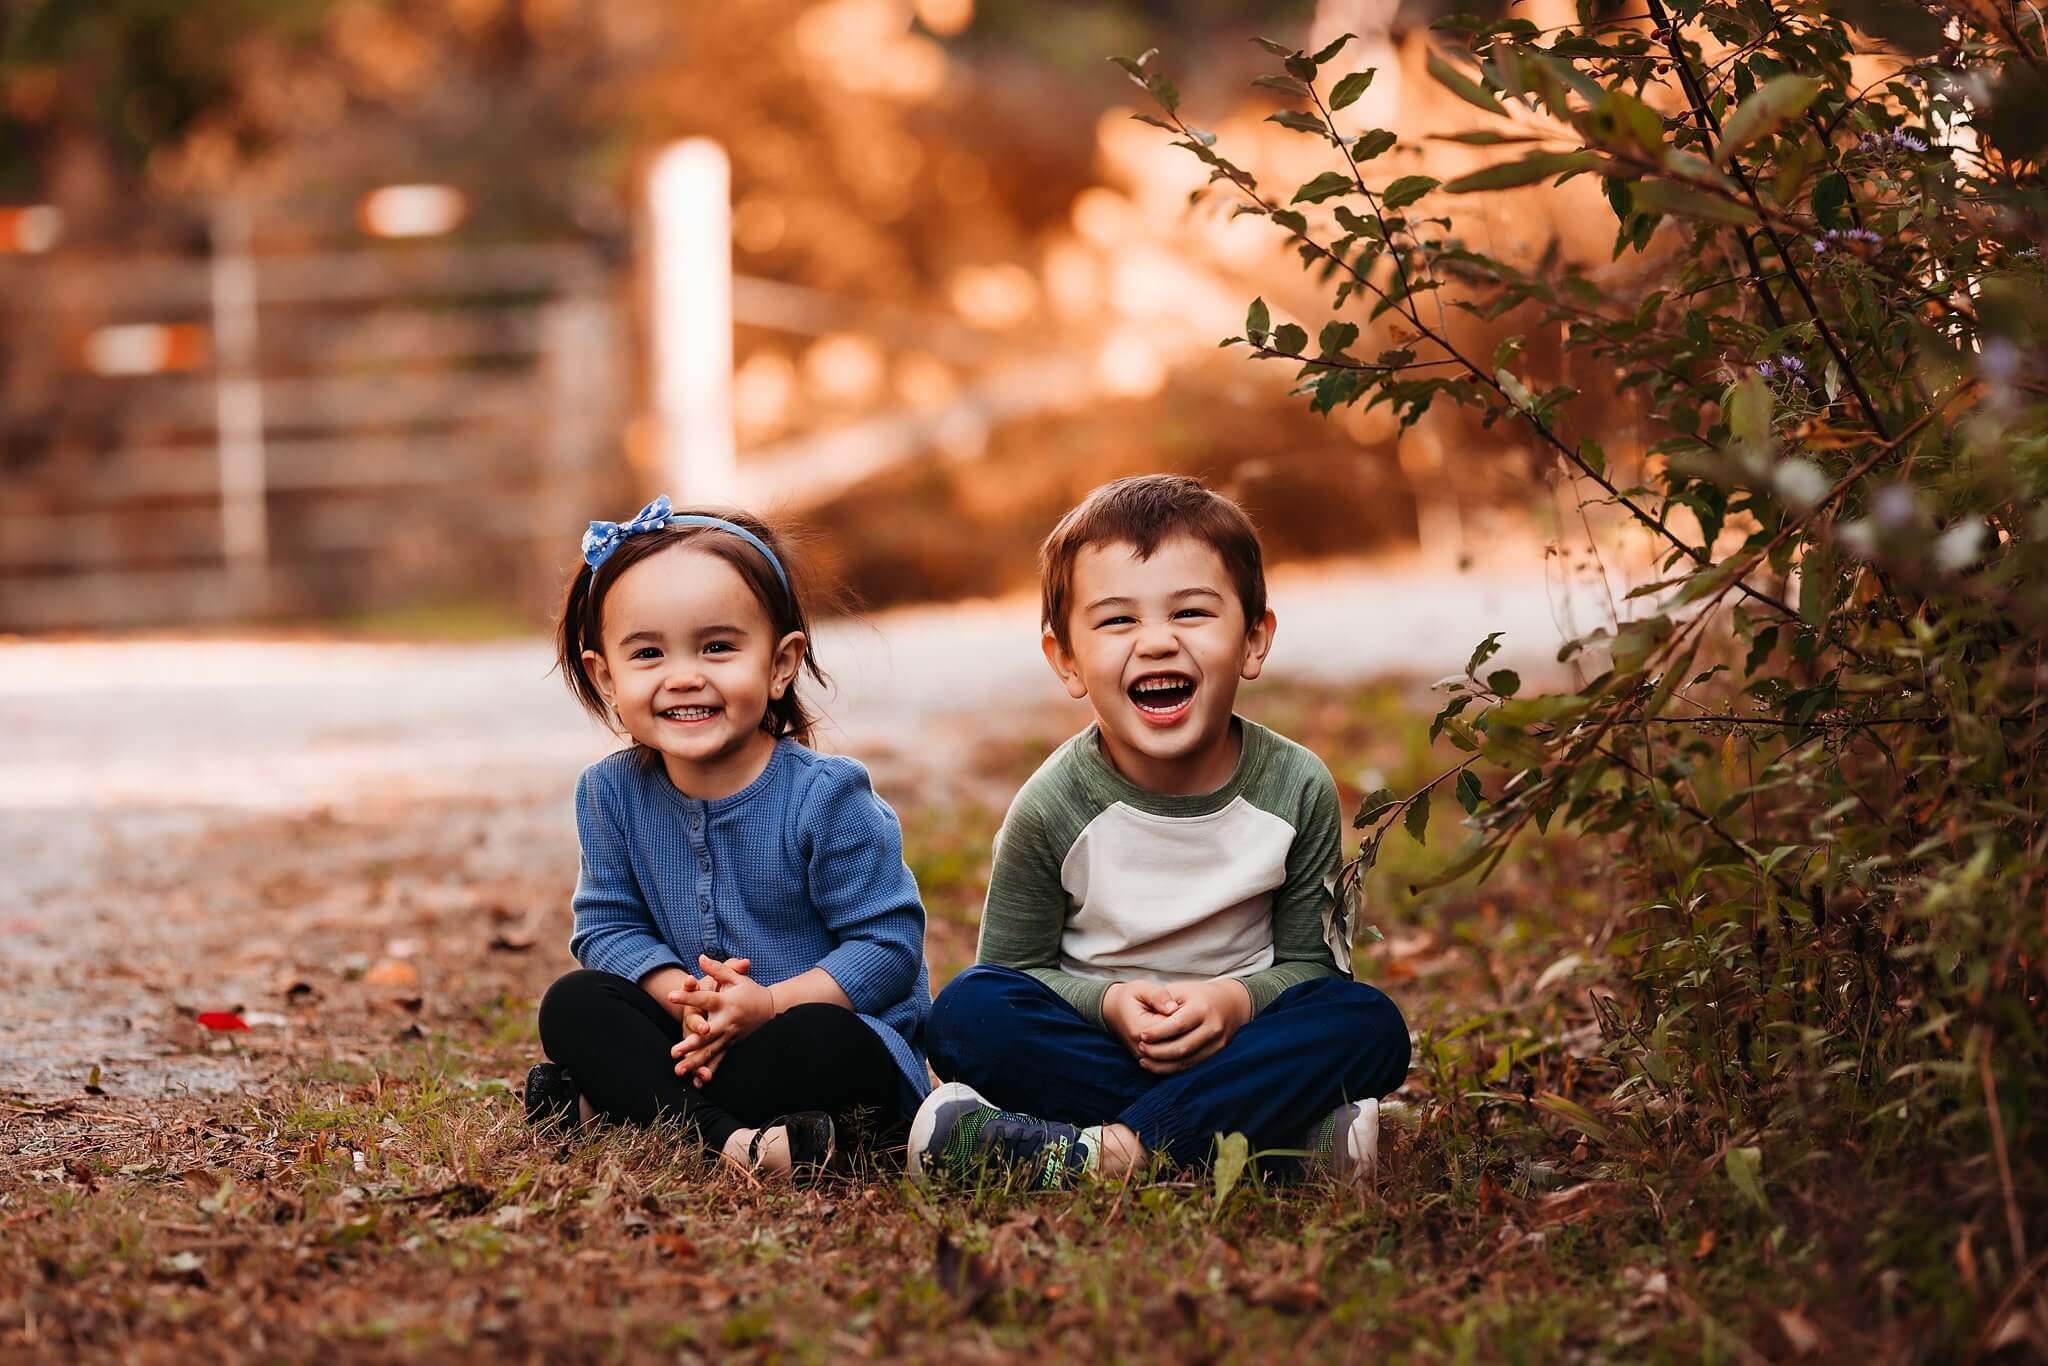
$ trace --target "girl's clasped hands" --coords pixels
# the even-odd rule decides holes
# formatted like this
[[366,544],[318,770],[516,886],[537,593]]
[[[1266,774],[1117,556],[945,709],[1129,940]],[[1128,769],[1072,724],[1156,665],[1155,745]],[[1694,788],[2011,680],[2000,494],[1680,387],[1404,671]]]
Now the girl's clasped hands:
[[751,959],[739,957],[718,960],[699,954],[700,978],[684,974],[683,984],[668,992],[668,1002],[679,1008],[685,1037],[671,1048],[677,1076],[687,1078],[700,1088],[710,1082],[728,1048],[777,1015],[774,991],[750,978]]

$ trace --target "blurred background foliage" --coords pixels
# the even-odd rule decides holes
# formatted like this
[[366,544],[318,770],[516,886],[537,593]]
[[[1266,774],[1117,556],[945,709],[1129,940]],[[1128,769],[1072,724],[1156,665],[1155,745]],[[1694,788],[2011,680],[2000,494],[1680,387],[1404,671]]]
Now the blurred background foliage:
[[[1422,10],[1383,3],[1202,4],[977,4],[962,0],[745,0],[709,7],[636,0],[285,0],[281,3],[39,0],[8,5],[0,25],[0,182],[9,200],[53,203],[64,213],[63,253],[82,264],[150,254],[204,260],[214,206],[226,197],[253,206],[256,251],[281,256],[362,244],[354,221],[363,195],[391,182],[447,182],[468,199],[451,247],[574,239],[611,264],[631,356],[642,350],[639,179],[652,152],[683,135],[716,138],[733,159],[734,268],[743,277],[801,288],[796,327],[739,325],[734,398],[742,460],[784,470],[758,499],[811,528],[816,554],[870,605],[1005,592],[1029,585],[1029,550],[1060,508],[1102,477],[1167,466],[1210,476],[1255,509],[1281,561],[1423,541],[1441,559],[1487,542],[1492,511],[1520,506],[1530,463],[1496,460],[1498,437],[1453,418],[1403,447],[1376,414],[1334,423],[1287,405],[1279,378],[1248,374],[1211,350],[1242,284],[1260,287],[1278,273],[1245,224],[1179,211],[1189,174],[1124,118],[1130,94],[1100,57],[1168,28],[1249,130],[1274,106],[1270,91],[1237,97],[1258,56],[1249,33],[1371,19],[1419,65]],[[108,456],[106,386],[60,389],[46,357],[75,355],[90,316],[53,338],[24,313],[3,320],[0,380],[19,416],[0,451],[31,511],[44,484],[76,483]],[[439,597],[514,593],[503,605],[531,622],[548,611],[559,554],[543,544],[535,570],[463,581],[452,567],[391,577],[341,571],[292,599],[324,610],[404,609],[407,582]],[[632,503],[658,479],[638,364],[628,364],[628,410],[611,437],[602,497]],[[835,433],[875,457],[876,473],[815,497],[803,472],[833,455]],[[931,535],[901,538],[879,508],[921,516]],[[196,542],[153,550],[153,565],[199,553]],[[1531,254],[1558,222],[1528,224]],[[1284,165],[1296,149],[1274,141],[1261,150]],[[122,300],[93,306],[117,320]]]

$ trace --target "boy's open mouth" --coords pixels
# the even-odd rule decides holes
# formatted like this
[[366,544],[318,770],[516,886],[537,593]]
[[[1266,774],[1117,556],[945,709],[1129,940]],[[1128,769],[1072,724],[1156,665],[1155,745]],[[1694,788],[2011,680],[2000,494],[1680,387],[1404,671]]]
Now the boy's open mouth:
[[722,708],[706,706],[683,706],[663,710],[658,714],[665,720],[687,723],[694,723],[706,721],[719,714]]
[[1141,715],[1151,722],[1166,723],[1178,720],[1189,711],[1196,688],[1195,681],[1185,675],[1160,673],[1142,676],[1127,688],[1127,694]]

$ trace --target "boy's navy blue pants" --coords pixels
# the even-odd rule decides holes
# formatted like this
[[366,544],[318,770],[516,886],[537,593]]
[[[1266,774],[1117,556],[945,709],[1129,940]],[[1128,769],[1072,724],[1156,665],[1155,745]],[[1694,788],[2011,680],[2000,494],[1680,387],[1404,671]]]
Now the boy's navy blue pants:
[[1223,1049],[1185,1070],[1163,1076],[1146,1071],[1110,1032],[1087,1021],[1048,986],[1021,971],[984,964],[956,976],[935,1001],[927,1032],[929,1059],[942,1080],[966,1082],[999,1108],[1083,1126],[1124,1123],[1150,1148],[1187,1167],[1207,1161],[1217,1134],[1244,1132],[1254,1149],[1299,1148],[1311,1128],[1342,1103],[1386,1095],[1399,1087],[1409,1066],[1410,1044],[1407,1026],[1390,998],[1371,986],[1336,977],[1311,980],[1288,989],[1238,1031]]

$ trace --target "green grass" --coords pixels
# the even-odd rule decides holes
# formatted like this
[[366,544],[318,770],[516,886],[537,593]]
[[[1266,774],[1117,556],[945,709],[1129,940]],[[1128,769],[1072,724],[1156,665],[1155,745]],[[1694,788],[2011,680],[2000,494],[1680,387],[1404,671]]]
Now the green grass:
[[[1485,886],[1410,891],[1460,833],[1446,805],[1423,848],[1396,834],[1368,885],[1368,920],[1387,938],[1359,945],[1359,974],[1393,994],[1421,1035],[1404,1126],[1388,1130],[1383,1188],[1373,1201],[1246,1178],[1220,1198],[1209,1175],[1164,1172],[1042,1196],[993,1179],[965,1191],[919,1192],[891,1173],[805,1192],[760,1183],[698,1154],[677,1131],[599,1130],[562,1143],[533,1136],[511,1089],[535,1055],[531,1005],[566,963],[555,940],[525,954],[486,950],[488,916],[445,902],[357,928],[341,913],[302,952],[336,962],[402,932],[422,938],[423,1007],[400,1011],[345,974],[327,978],[289,1046],[252,1033],[240,1047],[275,1064],[245,1097],[153,1100],[81,1097],[0,1125],[0,1357],[53,1360],[162,1356],[373,1359],[497,1355],[573,1360],[739,1354],[781,1361],[1019,1355],[1153,1360],[1690,1361],[1792,1356],[1800,1331],[1819,1333],[1827,1357],[1936,1358],[1969,1350],[2004,1277],[1997,1229],[1968,1231],[1983,1275],[1971,1282],[1934,1173],[1869,1168],[1845,1151],[1764,1173],[1760,1208],[1717,1165],[1665,1150],[1611,1117],[1588,1128],[1546,1096],[1595,1109],[1613,1081],[1589,1026],[1585,976],[1554,966],[1609,934],[1619,895],[1568,840],[1524,842]],[[379,847],[380,881],[468,879],[491,901],[560,907],[574,846],[493,853],[460,837],[492,813],[391,811],[388,828],[294,826],[287,841],[256,831],[241,847],[262,871],[327,839]],[[1261,685],[1247,708],[1325,755],[1353,797],[1369,777],[1400,789],[1435,771],[1414,690],[1384,687],[1349,696]],[[929,907],[935,984],[969,961],[995,814],[892,794]],[[991,759],[1011,783],[1056,735]],[[214,841],[192,855],[210,873],[238,876]],[[393,860],[401,831],[420,849]]]

